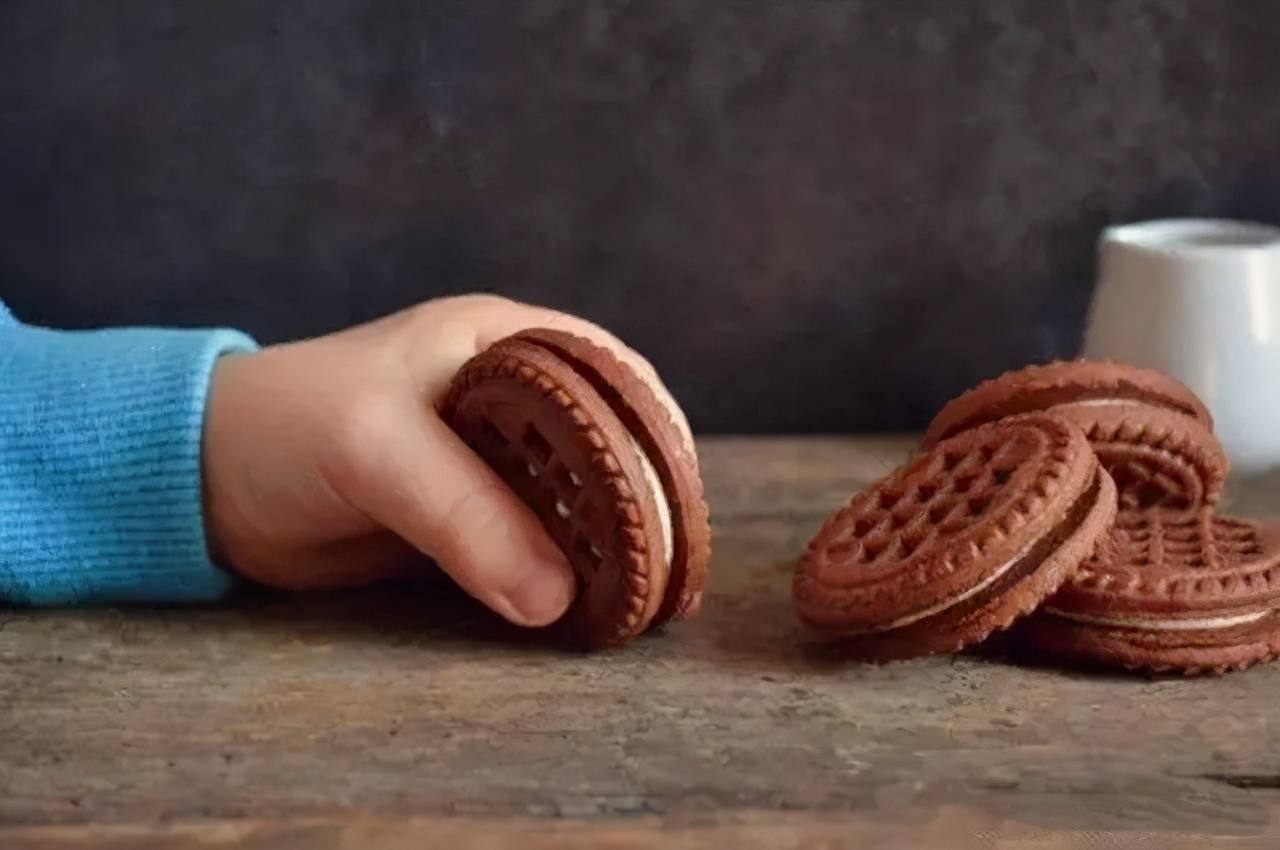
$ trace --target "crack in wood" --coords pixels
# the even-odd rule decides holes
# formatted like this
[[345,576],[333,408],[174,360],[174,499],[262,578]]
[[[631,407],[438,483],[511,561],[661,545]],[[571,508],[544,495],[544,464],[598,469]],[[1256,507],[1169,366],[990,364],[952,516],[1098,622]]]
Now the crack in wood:
[[1199,778],[1226,784],[1233,787],[1243,789],[1280,789],[1280,774],[1239,774],[1206,773],[1199,774]]

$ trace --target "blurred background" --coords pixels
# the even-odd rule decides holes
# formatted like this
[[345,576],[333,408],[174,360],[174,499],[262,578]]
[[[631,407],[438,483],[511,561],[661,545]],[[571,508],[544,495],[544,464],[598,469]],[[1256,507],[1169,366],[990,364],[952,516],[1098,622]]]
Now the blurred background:
[[1169,215],[1221,215],[1280,222],[1280,3],[1206,0],[726,0],[722,2],[591,0],[320,0],[268,3],[252,0],[4,0],[0,5],[0,294],[24,320],[68,327],[147,323],[239,326],[266,342],[325,332],[442,294],[486,290],[579,313],[610,327],[653,359],[702,431],[867,431],[920,426],[950,394],[1010,366],[1076,353],[1093,283],[1094,239],[1107,223]]

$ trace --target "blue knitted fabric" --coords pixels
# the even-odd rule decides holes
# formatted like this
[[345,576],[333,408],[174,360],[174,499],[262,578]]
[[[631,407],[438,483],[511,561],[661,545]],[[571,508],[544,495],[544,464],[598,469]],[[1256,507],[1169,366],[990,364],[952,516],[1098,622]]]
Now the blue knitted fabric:
[[0,303],[0,603],[27,605],[157,601],[188,602],[215,599],[231,586],[233,577],[210,562],[204,535],[201,492],[201,435],[210,375],[215,359],[224,353],[255,350],[253,340],[236,331],[135,328],[68,332],[22,325]]

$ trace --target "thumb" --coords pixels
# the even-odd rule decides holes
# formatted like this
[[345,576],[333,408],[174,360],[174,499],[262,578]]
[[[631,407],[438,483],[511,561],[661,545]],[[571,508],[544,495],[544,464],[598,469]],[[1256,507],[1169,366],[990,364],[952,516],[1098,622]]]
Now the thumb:
[[464,590],[512,622],[526,626],[542,626],[557,620],[572,602],[576,589],[572,567],[534,514],[497,475],[437,416],[416,411],[400,416],[400,427],[380,430],[379,439],[367,441],[359,490],[351,501],[373,519],[436,561]]

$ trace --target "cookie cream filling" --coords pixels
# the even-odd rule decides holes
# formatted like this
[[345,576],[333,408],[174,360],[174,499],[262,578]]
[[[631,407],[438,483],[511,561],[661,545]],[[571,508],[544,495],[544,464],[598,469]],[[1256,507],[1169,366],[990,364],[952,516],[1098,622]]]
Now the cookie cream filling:
[[1068,406],[1077,407],[1095,407],[1130,404],[1151,403],[1122,397],[1105,397],[1101,398],[1096,398],[1076,400],[1063,402],[1056,406],[1064,407]]
[[628,432],[628,441],[639,463],[648,488],[652,494],[658,510],[663,544],[662,559],[669,568],[672,562],[674,553],[674,538],[672,513],[660,478],[654,465],[637,440]]
[[1089,624],[1125,628],[1134,628],[1152,631],[1181,631],[1222,629],[1257,621],[1271,613],[1268,609],[1232,616],[1189,619],[1175,619],[1161,620],[1114,618],[1093,616],[1073,613],[1054,608],[1046,607],[1044,612],[1061,619]]
[[1158,398],[1147,398],[1122,395],[1099,397],[1086,397],[1056,403],[1050,407],[1049,411],[1059,408],[1131,407],[1138,406],[1145,406],[1158,408],[1199,420],[1197,413],[1193,409],[1189,409],[1185,406]]
[[887,624],[878,626],[873,630],[877,632],[891,630],[917,622],[956,605],[983,591],[1007,573],[1024,559],[1035,545],[1037,541],[1033,540],[990,575],[977,584],[956,596],[949,598],[921,611],[913,612]]

